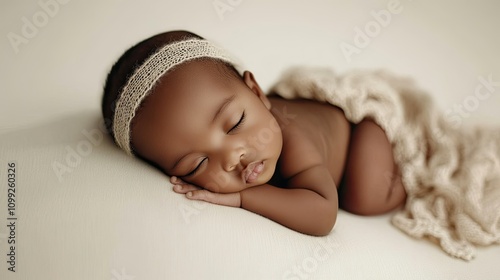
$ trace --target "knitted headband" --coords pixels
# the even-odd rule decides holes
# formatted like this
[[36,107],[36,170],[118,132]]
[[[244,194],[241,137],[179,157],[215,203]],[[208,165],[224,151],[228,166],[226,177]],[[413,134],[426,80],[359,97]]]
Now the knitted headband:
[[129,155],[133,155],[130,143],[130,127],[132,120],[135,116],[137,110],[144,99],[151,93],[154,86],[164,74],[176,66],[193,59],[200,58],[211,58],[218,59],[233,64],[233,62],[229,55],[221,48],[212,44],[208,41],[199,39],[190,39],[166,45],[158,50],[148,58],[143,64],[138,66],[124,87],[116,103],[115,113],[113,123],[113,131],[115,140],[120,147]]

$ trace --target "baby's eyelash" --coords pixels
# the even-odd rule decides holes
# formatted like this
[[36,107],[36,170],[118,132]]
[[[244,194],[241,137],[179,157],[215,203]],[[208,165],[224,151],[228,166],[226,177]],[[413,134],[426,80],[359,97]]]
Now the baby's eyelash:
[[240,119],[228,132],[228,133],[233,132],[238,130],[244,122],[245,120],[246,114],[245,116],[245,112],[244,110]]
[[199,170],[202,164],[207,158],[204,158],[195,168],[194,170],[193,170],[187,174],[181,177],[190,177],[196,174],[198,170]]

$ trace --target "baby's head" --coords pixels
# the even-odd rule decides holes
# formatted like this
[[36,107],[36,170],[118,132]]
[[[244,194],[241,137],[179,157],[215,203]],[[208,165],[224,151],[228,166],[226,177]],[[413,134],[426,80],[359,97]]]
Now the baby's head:
[[137,156],[152,164],[170,176],[177,176],[185,181],[218,193],[231,193],[268,182],[274,173],[282,146],[282,131],[270,110],[271,104],[250,72],[246,71],[241,75],[236,70],[229,56],[222,50],[197,35],[184,31],[173,31],[156,35],[141,42],[126,51],[115,64],[108,75],[102,101],[103,119],[109,120],[110,134],[118,145],[129,154]]

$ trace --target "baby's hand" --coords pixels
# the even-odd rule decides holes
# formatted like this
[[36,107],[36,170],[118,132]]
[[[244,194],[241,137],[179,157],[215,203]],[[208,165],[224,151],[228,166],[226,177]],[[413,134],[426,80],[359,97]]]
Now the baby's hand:
[[211,203],[221,205],[236,207],[241,207],[241,196],[239,192],[233,193],[222,194],[211,192],[207,190],[185,182],[176,176],[171,176],[170,181],[173,185],[173,190],[178,193],[185,194],[188,199],[205,201]]

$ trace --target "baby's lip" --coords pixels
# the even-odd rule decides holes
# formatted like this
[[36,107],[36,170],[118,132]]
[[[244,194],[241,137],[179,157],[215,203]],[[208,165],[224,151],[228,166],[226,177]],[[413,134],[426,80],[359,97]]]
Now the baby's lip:
[[262,161],[256,161],[247,165],[247,167],[243,170],[242,174],[243,180],[247,183],[253,183],[263,171],[264,167],[264,162]]

